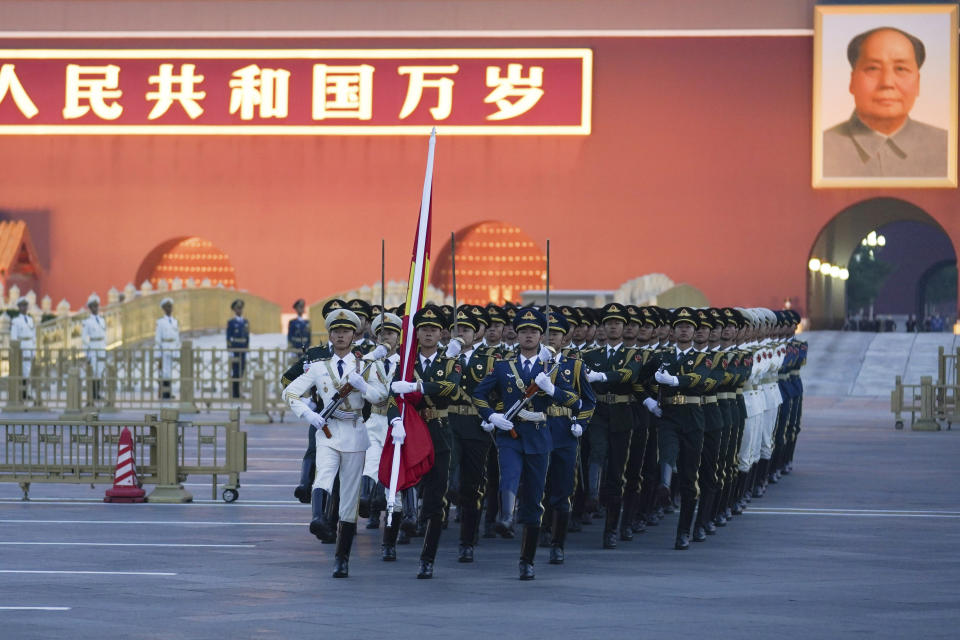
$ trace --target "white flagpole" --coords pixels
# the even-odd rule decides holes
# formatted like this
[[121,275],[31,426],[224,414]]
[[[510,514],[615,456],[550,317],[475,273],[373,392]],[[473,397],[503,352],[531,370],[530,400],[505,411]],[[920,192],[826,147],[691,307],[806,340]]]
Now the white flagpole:
[[[410,294],[410,306],[406,309],[407,321],[405,328],[404,351],[403,363],[408,363],[413,355],[412,351],[413,319],[414,311],[419,309],[422,303],[424,264],[426,252],[426,238],[429,221],[436,135],[436,127],[431,130],[428,149],[428,156],[423,188],[418,226],[417,248]],[[396,505],[396,497],[402,446],[394,443],[390,482],[387,498],[387,527],[391,526],[393,513]],[[401,408],[401,421],[405,416],[406,402]]]

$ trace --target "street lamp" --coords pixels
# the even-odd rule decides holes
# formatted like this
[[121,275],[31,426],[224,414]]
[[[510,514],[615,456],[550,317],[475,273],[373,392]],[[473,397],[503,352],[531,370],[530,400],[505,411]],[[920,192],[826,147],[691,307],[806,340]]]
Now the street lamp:
[[808,263],[808,267],[811,272],[816,272],[820,270],[821,265],[821,261],[816,257],[810,259]]

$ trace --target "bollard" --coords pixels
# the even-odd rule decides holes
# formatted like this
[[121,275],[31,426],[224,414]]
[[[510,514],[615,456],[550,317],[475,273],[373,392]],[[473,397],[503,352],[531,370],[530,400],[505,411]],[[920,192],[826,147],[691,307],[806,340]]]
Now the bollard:
[[901,376],[896,376],[895,383],[895,388],[891,392],[891,410],[895,416],[895,429],[899,430],[903,429],[903,420],[902,416],[903,408],[903,389]]
[[162,503],[182,503],[191,502],[193,498],[191,494],[185,490],[180,482],[178,465],[179,459],[178,427],[179,415],[178,411],[171,409],[163,409],[160,416],[160,420],[157,424],[157,458],[156,462],[158,481],[157,485],[147,498],[147,502]]
[[946,377],[946,360],[944,347],[940,346],[938,349],[938,358],[937,362],[938,364],[937,385],[943,385],[948,384]]
[[181,343],[180,360],[180,370],[179,411],[186,413],[197,413],[197,408],[195,401],[194,378],[194,367],[193,346],[191,340],[185,340]]
[[923,376],[921,379],[921,397],[920,418],[912,424],[911,428],[915,431],[937,431],[941,429],[935,418],[935,390],[933,384],[932,376]]
[[251,397],[251,410],[246,420],[247,423],[256,424],[268,424],[273,421],[266,409],[266,381],[263,372],[259,370],[253,373]]
[[19,340],[12,340],[10,343],[10,351],[7,402],[4,408],[4,412],[22,412],[26,410],[23,397],[24,389],[24,381],[22,377],[22,353]]
[[67,372],[66,393],[66,407],[61,415],[61,419],[65,419],[74,418],[82,413],[81,400],[81,385],[79,368],[75,366],[71,366]]

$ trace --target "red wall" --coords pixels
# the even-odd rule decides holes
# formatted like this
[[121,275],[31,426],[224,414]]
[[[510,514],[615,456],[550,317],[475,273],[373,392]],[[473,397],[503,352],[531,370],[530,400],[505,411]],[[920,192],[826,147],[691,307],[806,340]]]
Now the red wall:
[[[915,203],[936,219],[959,245],[958,190],[811,189],[810,152],[812,37],[746,37],[444,41],[310,41],[310,47],[430,47],[589,46],[595,50],[593,132],[589,137],[441,137],[438,142],[434,213],[435,254],[451,232],[488,218],[515,223],[541,244],[551,238],[553,288],[613,288],[638,275],[658,271],[701,288],[713,304],[779,305],[786,297],[804,301],[808,253],[820,229],[840,210],[867,197],[894,196]],[[153,247],[173,237],[198,234],[230,254],[241,287],[286,305],[298,296],[310,299],[379,280],[380,237],[387,238],[388,279],[405,280],[422,182],[427,140],[404,137],[7,137],[0,138],[0,209],[45,209],[50,211],[50,267],[44,285],[55,301],[65,296],[76,306],[92,291],[126,284]],[[219,46],[296,47],[303,41],[215,43]]]

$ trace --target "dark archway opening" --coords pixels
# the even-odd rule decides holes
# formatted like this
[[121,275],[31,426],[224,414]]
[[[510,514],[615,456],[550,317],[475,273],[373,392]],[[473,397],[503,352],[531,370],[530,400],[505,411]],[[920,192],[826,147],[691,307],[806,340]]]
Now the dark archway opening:
[[873,198],[855,204],[838,213],[821,231],[811,249],[807,292],[810,326],[814,329],[867,328],[871,330],[889,330],[895,325],[898,330],[904,330],[911,315],[923,318],[926,281],[939,272],[935,281],[939,286],[932,294],[941,306],[950,305],[951,313],[942,322],[949,329],[956,307],[956,275],[951,286],[942,284],[950,275],[933,269],[937,265],[956,264],[956,255],[952,242],[943,229],[930,215],[912,203],[894,198]]

